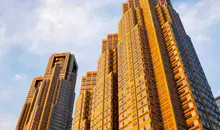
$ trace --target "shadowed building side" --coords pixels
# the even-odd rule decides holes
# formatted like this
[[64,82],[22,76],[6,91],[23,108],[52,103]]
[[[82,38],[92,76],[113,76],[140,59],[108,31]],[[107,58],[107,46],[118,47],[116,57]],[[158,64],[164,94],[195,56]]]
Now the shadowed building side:
[[48,63],[45,75],[41,77],[37,77],[33,80],[27,96],[26,100],[19,118],[17,124],[16,130],[61,130],[59,129],[67,130],[71,130],[72,120],[72,114],[74,101],[75,91],[75,86],[77,74],[78,67],[74,56],[69,53],[58,53],[51,56]]

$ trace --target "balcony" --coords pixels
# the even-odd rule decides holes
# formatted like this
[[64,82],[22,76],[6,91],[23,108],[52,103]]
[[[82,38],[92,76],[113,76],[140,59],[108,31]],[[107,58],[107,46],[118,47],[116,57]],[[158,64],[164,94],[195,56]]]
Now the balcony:
[[180,99],[182,103],[182,105],[184,105],[190,102],[192,99],[190,95],[187,95],[181,98]]

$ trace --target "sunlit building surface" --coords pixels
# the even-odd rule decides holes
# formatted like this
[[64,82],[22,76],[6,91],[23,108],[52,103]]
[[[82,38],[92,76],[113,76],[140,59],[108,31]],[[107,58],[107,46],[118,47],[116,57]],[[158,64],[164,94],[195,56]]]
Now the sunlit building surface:
[[98,67],[96,85],[93,89],[92,96],[91,118],[90,129],[93,130],[179,130],[220,130],[219,121],[220,123],[220,113],[201,65],[190,38],[185,31],[179,16],[171,4],[170,0],[130,0],[122,4],[122,16],[118,25],[118,34],[111,34],[107,36],[107,39],[103,40],[102,47],[102,53],[98,61]]
[[[218,124],[219,120],[219,112],[216,105],[210,88],[190,38],[186,33],[184,29],[178,14],[173,8],[170,1],[143,0],[137,1],[131,0],[123,4],[123,16],[119,23],[118,66],[119,100],[119,129],[131,128],[138,129],[147,129],[151,128],[158,129],[160,128],[165,129],[220,129]],[[122,94],[127,92],[128,88],[131,89],[131,95]],[[120,102],[122,95],[126,95]],[[162,120],[163,124],[162,124],[157,120]],[[128,103],[131,99],[133,103]],[[123,78],[121,83],[122,76]]]
[[108,129],[117,130],[118,128],[118,97],[117,93],[118,89],[117,84],[117,51],[116,46],[118,42],[118,35],[116,34],[109,34],[102,44],[103,46],[102,53],[98,61],[97,83],[96,87],[93,90],[92,110],[91,117],[91,124],[90,129],[93,130],[101,130]]
[[77,97],[76,102],[76,108],[75,108],[73,124],[72,129],[75,130],[88,130],[90,129],[91,113],[93,93],[93,89],[96,85],[97,76],[97,72],[93,71],[89,72],[87,72],[86,76],[84,76],[83,75],[81,84],[80,95]]
[[[215,103],[214,102],[214,98],[205,76],[190,38],[186,33],[184,29],[178,14],[173,8],[170,1],[142,0],[138,1],[131,1],[131,0],[123,4],[123,16],[119,23],[118,61],[119,89],[119,129],[147,129],[151,128],[158,129],[176,129],[180,130],[185,129],[220,129],[218,124],[219,120],[219,112]],[[128,97],[129,88],[131,93]]]
[[27,96],[26,100],[19,118],[17,124],[16,130],[70,130],[72,125],[72,114],[75,95],[75,84],[77,75],[77,71],[78,67],[74,55],[67,53],[58,53],[51,56],[48,63],[46,71],[44,76],[40,77],[35,77],[33,80]]

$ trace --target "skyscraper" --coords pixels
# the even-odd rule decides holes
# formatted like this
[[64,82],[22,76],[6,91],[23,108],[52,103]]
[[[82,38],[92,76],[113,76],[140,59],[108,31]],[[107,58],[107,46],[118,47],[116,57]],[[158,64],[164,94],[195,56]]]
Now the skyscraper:
[[[77,97],[75,113],[74,112],[73,130],[84,130],[111,129],[118,130],[118,93],[117,70],[117,54],[118,34],[108,34],[106,39],[102,40],[102,53],[98,61],[98,72],[87,72],[86,76],[82,77],[82,81],[80,95]],[[91,78],[94,79],[93,84],[91,84]]]
[[75,130],[88,130],[90,129],[91,119],[91,113],[93,93],[93,89],[96,85],[97,73],[96,71],[89,71],[91,72],[87,72],[86,76],[84,76],[83,75],[81,84],[80,95],[77,97],[76,102],[76,106],[74,114],[73,126],[72,129]]
[[[128,2],[123,4],[123,16],[119,22],[118,33],[119,38],[118,48],[118,86],[119,108],[119,129],[147,129],[152,127],[156,129],[163,129],[159,99],[157,92],[157,87],[155,81],[149,48],[149,45],[145,29],[143,16],[141,8],[137,5],[139,4],[132,1]],[[134,7],[137,6],[137,8]]]
[[74,55],[67,53],[58,53],[51,56],[48,63],[46,71],[44,76],[40,77],[35,77],[33,80],[30,88],[25,102],[17,124],[16,130],[70,130],[72,123],[72,116],[73,106],[75,94],[75,84],[77,75],[77,71],[78,67]]
[[102,44],[102,54],[98,61],[97,84],[93,89],[93,96],[91,116],[91,121],[90,130],[149,130],[147,129],[164,130],[219,130],[220,114],[211,90],[201,65],[190,38],[185,31],[179,16],[171,4],[170,0],[129,0],[123,4],[122,15],[118,25],[118,33],[117,40],[113,43],[113,39],[110,35]]
[[[132,75],[136,81],[132,83],[134,87],[133,89],[134,104],[134,109],[131,113],[135,115],[133,118],[133,126],[130,128],[143,129],[151,128],[178,129],[220,129],[218,122],[220,121],[219,116],[219,110],[214,102],[214,98],[194,48],[190,38],[186,33],[178,14],[173,8],[169,0],[129,0],[128,3],[123,4],[123,16],[119,24],[119,45],[124,43],[127,47],[127,61],[132,65],[127,65],[128,69],[138,74]],[[142,116],[144,111],[142,107],[138,104],[147,104],[146,110],[148,111],[146,117]],[[145,86],[144,94],[138,94],[139,88],[141,86]],[[163,123],[162,128],[155,118],[158,116],[158,120],[162,120]],[[154,109],[158,107],[158,100],[160,111]],[[140,99],[145,94],[147,98]],[[155,92],[155,96],[152,96],[152,91]],[[131,99],[126,98],[124,102]],[[138,73],[141,69],[143,72]],[[127,126],[121,127],[126,128]]]
[[116,46],[118,42],[118,35],[116,34],[109,34],[102,44],[103,46],[102,53],[98,61],[97,83],[97,84],[93,89],[92,111],[91,116],[91,124],[90,129],[93,130],[108,129],[112,129],[117,130],[118,128],[118,102],[117,93],[118,89],[117,85],[117,51]]

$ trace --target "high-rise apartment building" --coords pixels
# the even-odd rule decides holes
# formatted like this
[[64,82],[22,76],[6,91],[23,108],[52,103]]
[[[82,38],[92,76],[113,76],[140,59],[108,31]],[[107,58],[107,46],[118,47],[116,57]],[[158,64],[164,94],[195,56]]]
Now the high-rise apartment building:
[[[173,8],[169,0],[139,0],[129,0],[128,2],[123,4],[123,16],[119,23],[118,59],[119,91],[119,129],[146,129],[150,128],[159,129],[174,129],[178,130],[191,129],[220,129],[218,124],[219,120],[219,112],[216,105],[210,88],[190,38],[186,33],[184,29],[178,14]],[[121,99],[120,97],[126,93],[128,94],[128,88],[132,93]],[[132,103],[128,103],[131,99]]]
[[[183,26],[179,16],[172,6],[170,0],[161,0],[160,3],[151,1],[146,2],[140,2],[143,8],[143,12],[147,14],[147,10],[151,12],[151,16],[147,15],[145,19],[152,19],[145,21],[146,27],[148,34],[150,46],[150,49],[153,61],[155,74],[158,76],[158,81],[156,77],[156,82],[160,82],[161,80],[158,75],[162,74],[164,78],[164,85],[158,86],[158,92],[160,99],[163,118],[164,124],[165,129],[172,128],[169,123],[173,123],[174,129],[185,129],[184,123],[186,125],[188,129],[212,129],[216,130],[220,129],[219,123],[220,119],[219,115],[220,113],[214,101],[214,97],[203,70],[190,38],[186,33]],[[166,110],[162,103],[165,97],[166,98],[171,101],[170,107],[174,110],[170,119],[166,117]],[[158,63],[156,59],[157,56],[160,56],[159,60],[163,68],[162,72],[155,70],[157,69],[156,64]],[[144,7],[144,3],[152,5],[156,5],[156,10],[150,6]],[[181,107],[184,115],[184,120],[182,117],[182,113],[180,111],[179,106]],[[157,43],[156,46],[150,40],[154,41],[154,37],[156,39],[155,43]],[[154,16],[157,16],[157,19],[155,20]],[[180,103],[179,105],[178,99],[180,99]],[[157,55],[154,59],[154,54]],[[172,118],[173,121],[168,121]],[[166,58],[170,59],[168,62]],[[169,104],[169,101],[166,103]],[[147,24],[151,23],[151,25]],[[160,72],[157,74],[155,73]]]
[[216,102],[219,109],[220,111],[220,97],[219,95],[216,99]]
[[[118,93],[117,70],[117,54],[118,34],[108,34],[106,39],[102,40],[102,53],[98,61],[98,72],[88,72],[86,76],[82,77],[82,81],[80,94],[77,98],[76,103],[76,109],[75,109],[73,125],[72,130],[97,130],[106,129],[118,130]],[[91,85],[91,78],[95,79]]]
[[92,72],[87,72],[86,76],[84,76],[83,75],[81,84],[80,95],[77,97],[76,102],[76,106],[74,114],[73,126],[72,129],[75,130],[88,130],[90,129],[91,117],[92,99],[93,93],[93,89],[96,85],[97,76],[97,72],[95,71],[90,71]]
[[46,71],[44,76],[34,78],[30,88],[24,105],[17,124],[16,130],[70,130],[72,123],[72,116],[73,106],[75,95],[75,86],[77,74],[78,67],[74,55],[67,53],[58,53],[51,56],[48,63]]
[[97,85],[93,89],[92,112],[91,115],[91,124],[90,129],[93,130],[97,130],[112,129],[117,130],[118,128],[118,97],[117,93],[118,89],[117,85],[117,51],[116,46],[118,42],[118,35],[116,34],[109,34],[102,44],[103,46],[102,53],[98,61],[97,83]]
[[118,25],[118,36],[114,38],[110,34],[102,44],[102,54],[98,61],[97,84],[93,89],[92,98],[92,105],[90,130],[148,130],[152,129],[159,130],[220,130],[219,121],[220,123],[220,113],[209,85],[201,65],[190,38],[185,31],[179,16],[171,4],[170,0],[129,0],[123,4],[123,13]]
[[[153,69],[147,36],[144,23],[144,19],[141,8],[137,5],[139,4],[132,1],[123,4],[123,16],[119,22],[118,32],[119,38],[118,48],[118,86],[119,108],[119,130],[128,129],[146,129],[150,128],[161,129],[163,128],[159,99],[157,92],[157,88],[154,76]],[[135,5],[137,6],[135,9]]]

